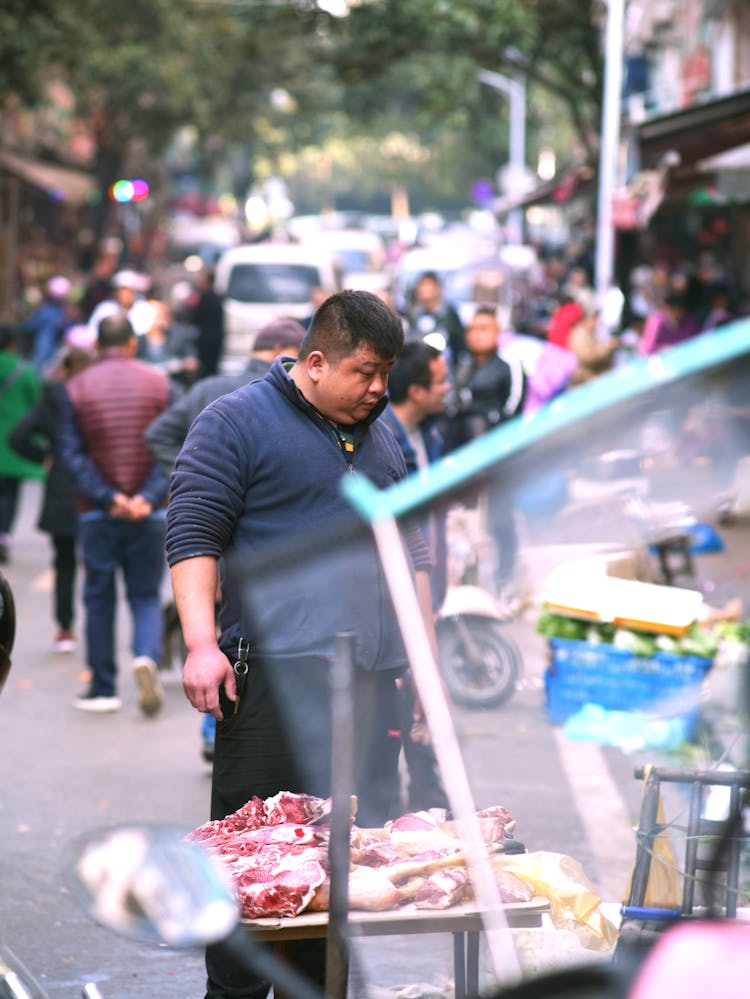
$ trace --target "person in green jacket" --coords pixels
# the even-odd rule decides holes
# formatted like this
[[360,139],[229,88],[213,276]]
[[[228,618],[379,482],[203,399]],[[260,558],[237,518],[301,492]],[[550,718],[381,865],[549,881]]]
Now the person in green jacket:
[[9,445],[8,438],[15,425],[36,403],[41,393],[41,384],[37,372],[18,355],[18,329],[11,323],[0,323],[0,563],[7,563],[10,558],[10,547],[11,533],[17,512],[21,481],[29,478],[42,479],[45,473],[43,465],[31,462],[17,454]]

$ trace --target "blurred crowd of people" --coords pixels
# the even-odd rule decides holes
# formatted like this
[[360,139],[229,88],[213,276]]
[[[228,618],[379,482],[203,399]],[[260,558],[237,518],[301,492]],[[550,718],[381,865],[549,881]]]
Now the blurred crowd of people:
[[[60,272],[32,275],[37,284],[26,293],[27,311],[21,322],[3,325],[0,334],[0,563],[9,561],[20,485],[25,478],[46,480],[38,528],[50,534],[56,582],[54,595],[55,651],[68,653],[76,648],[74,617],[82,484],[88,489],[86,474],[71,468],[60,439],[68,382],[103,357],[99,335],[104,319],[126,318],[134,338],[119,353],[161,371],[165,395],[158,412],[140,416],[134,439],[144,443],[143,481],[157,468],[164,482],[151,496],[149,518],[166,497],[168,471],[194,417],[211,400],[263,375],[279,352],[295,356],[309,321],[284,320],[263,330],[242,374],[220,375],[223,342],[223,310],[208,268],[195,273],[192,284],[162,289],[149,274],[122,267],[117,248],[105,242],[85,281]],[[477,304],[468,319],[446,298],[440,274],[430,271],[420,274],[405,303],[394,303],[386,275],[375,293],[400,314],[407,343],[423,342],[434,353],[405,360],[405,374],[396,375],[392,425],[414,470],[502,424],[538,410],[560,394],[636,357],[653,353],[727,323],[743,312],[730,281],[710,257],[701,257],[694,266],[654,264],[633,269],[627,294],[616,293],[602,311],[593,289],[590,265],[584,256],[549,255],[527,279],[525,290],[509,318],[495,305]],[[497,518],[497,591],[506,592],[513,574],[517,542],[511,515]],[[99,506],[111,514],[116,485],[100,491]],[[137,522],[134,506],[115,502],[115,514]],[[147,657],[157,666],[159,644],[151,643]],[[326,296],[317,289],[316,308]],[[133,377],[128,364],[121,369]]]
[[169,482],[143,440],[148,425],[199,381],[217,373],[223,344],[223,309],[207,271],[198,275],[192,288],[162,289],[150,275],[120,265],[119,247],[106,242],[85,281],[78,272],[32,268],[24,295],[26,310],[20,321],[0,323],[0,564],[12,561],[12,536],[24,480],[45,481],[36,527],[50,536],[52,551],[54,652],[73,653],[78,647],[76,623],[78,567],[83,567],[82,595],[89,685],[73,703],[82,710],[117,710],[119,706],[113,633],[118,575],[122,574],[133,625],[133,668],[143,713],[154,716],[161,706],[159,675],[162,643],[163,513]]

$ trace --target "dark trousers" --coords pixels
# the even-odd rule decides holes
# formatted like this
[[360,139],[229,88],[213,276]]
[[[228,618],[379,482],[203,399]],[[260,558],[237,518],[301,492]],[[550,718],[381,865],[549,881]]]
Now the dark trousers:
[[77,563],[77,544],[75,536],[53,534],[51,538],[53,549],[53,567],[55,576],[54,597],[54,614],[55,620],[61,630],[72,630],[75,613],[75,590]]
[[496,547],[497,566],[495,576],[498,589],[501,590],[508,585],[512,578],[515,570],[518,551],[518,539],[515,518],[512,510],[502,511],[496,509],[488,523],[488,529],[492,536]]
[[116,585],[118,571],[122,572],[133,627],[131,648],[134,656],[148,656],[157,663],[161,660],[162,636],[161,584],[164,568],[165,520],[161,512],[136,523],[107,516],[95,517],[82,516],[79,526],[82,552],[85,569],[83,599],[86,617],[86,640],[88,664],[92,672],[91,691],[95,696],[113,696],[117,687],[117,668],[115,654]]
[[20,479],[0,476],[0,535],[9,535],[15,522],[18,504],[20,484]]
[[410,740],[410,730],[412,726],[414,695],[410,683],[406,683],[399,692],[400,700],[401,724],[404,756],[408,772],[407,803],[408,810],[413,812],[433,808],[442,808],[450,812],[448,799],[440,775],[434,749],[430,742],[426,745]]
[[[253,796],[265,798],[284,790],[326,797],[330,794],[331,747],[329,661],[319,657],[302,657],[292,660],[252,661],[236,715],[228,702],[221,702],[225,719],[217,725],[212,791],[212,818],[222,818],[247,802]],[[355,791],[358,796],[357,824],[364,827],[382,825],[397,806],[398,790],[397,764],[401,741],[398,694],[394,672],[357,673],[355,685]],[[250,976],[228,958],[219,946],[206,949],[207,999],[264,999],[270,983]],[[303,941],[289,946],[286,957],[313,982],[324,985],[325,941]]]

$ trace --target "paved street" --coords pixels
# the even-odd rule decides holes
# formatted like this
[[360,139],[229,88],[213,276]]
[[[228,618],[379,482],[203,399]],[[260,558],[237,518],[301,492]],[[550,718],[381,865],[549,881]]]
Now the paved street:
[[[0,920],[6,942],[38,976],[52,999],[77,996],[84,981],[94,980],[111,999],[196,999],[203,994],[202,954],[133,944],[95,925],[72,896],[65,879],[74,841],[88,830],[124,821],[171,823],[186,830],[207,819],[210,773],[200,757],[199,718],[187,704],[178,681],[168,685],[163,712],[156,719],[144,719],[137,710],[134,685],[127,669],[128,623],[124,615],[120,629],[123,711],[114,715],[87,716],[74,710],[70,703],[82,685],[83,655],[57,656],[50,652],[52,634],[48,538],[34,530],[39,487],[27,485],[15,538],[12,564],[6,569],[17,601],[18,631],[11,675],[0,703],[0,778],[2,782],[0,880],[3,904]],[[633,766],[646,758],[586,743],[570,743],[545,719],[541,681],[546,649],[529,619],[512,624],[525,653],[525,685],[504,708],[482,712],[456,710],[456,725],[478,805],[504,804],[517,819],[517,837],[531,849],[557,851],[577,858],[603,898],[620,901],[634,853],[633,824],[637,818],[640,790],[633,778]],[[450,938],[421,938],[383,938],[362,948],[362,963],[373,995],[399,985],[430,983],[438,989],[452,973]],[[546,943],[548,953],[565,949],[557,938]]]

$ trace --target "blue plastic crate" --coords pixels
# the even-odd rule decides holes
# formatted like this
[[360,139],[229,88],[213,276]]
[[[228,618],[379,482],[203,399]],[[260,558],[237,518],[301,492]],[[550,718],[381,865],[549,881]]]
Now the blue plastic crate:
[[609,710],[627,710],[653,711],[665,717],[683,716],[694,721],[696,703],[700,684],[713,664],[713,660],[695,656],[683,656],[661,651],[649,657],[637,656],[628,650],[607,644],[551,638],[549,642],[551,661],[545,673],[546,706],[549,718],[554,723],[560,723],[587,703],[593,703]]

